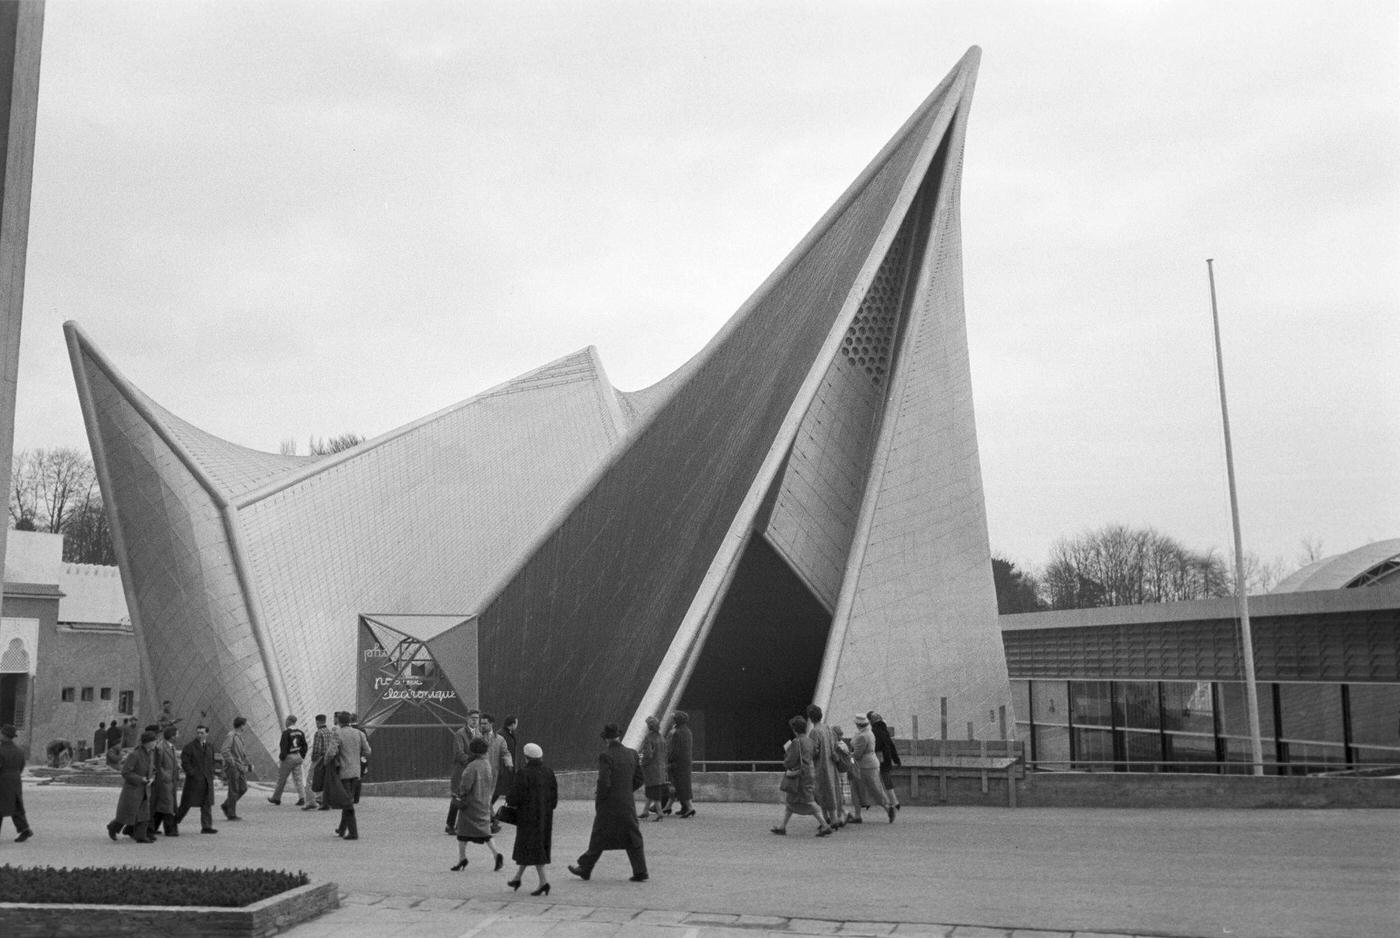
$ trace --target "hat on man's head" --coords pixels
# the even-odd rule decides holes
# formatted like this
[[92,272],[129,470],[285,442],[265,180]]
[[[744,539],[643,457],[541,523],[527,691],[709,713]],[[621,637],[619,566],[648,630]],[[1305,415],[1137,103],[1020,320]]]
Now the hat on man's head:
[[541,747],[534,743],[527,743],[523,748],[523,753],[526,758],[541,759],[543,754]]
[[854,721],[857,726],[865,726],[869,725],[869,720],[864,714],[857,714]]
[[620,738],[621,734],[617,723],[607,723],[604,727],[600,736],[606,740]]
[[871,722],[885,722],[881,714],[875,711],[870,711],[868,715]]
[[140,738],[140,743],[143,744],[156,741],[158,738],[158,734],[151,731],[142,731]]

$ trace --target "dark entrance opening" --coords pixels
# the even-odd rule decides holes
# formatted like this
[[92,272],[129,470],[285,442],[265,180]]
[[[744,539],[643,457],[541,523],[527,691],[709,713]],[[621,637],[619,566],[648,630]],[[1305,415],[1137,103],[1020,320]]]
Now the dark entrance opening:
[[831,615],[763,537],[757,533],[751,538],[679,705],[692,716],[696,760],[780,761],[783,743],[792,737],[786,720],[803,711],[812,700],[831,623]]

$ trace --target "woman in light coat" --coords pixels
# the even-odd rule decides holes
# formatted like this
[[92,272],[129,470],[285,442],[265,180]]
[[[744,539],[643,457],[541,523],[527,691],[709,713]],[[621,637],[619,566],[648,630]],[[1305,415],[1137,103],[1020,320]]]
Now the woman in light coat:
[[654,716],[648,716],[646,720],[647,732],[640,746],[638,753],[641,766],[643,771],[646,801],[644,808],[638,818],[645,819],[654,812],[654,821],[662,821],[662,804],[667,795],[667,744],[660,732],[660,721]]
[[817,836],[829,836],[834,830],[826,821],[824,811],[815,803],[814,776],[814,744],[808,733],[808,724],[805,717],[799,715],[790,718],[789,725],[795,737],[785,746],[784,775],[780,787],[785,796],[784,815],[780,825],[770,829],[773,834],[785,835],[788,822],[794,814],[813,816],[818,820],[819,826]]
[[484,843],[493,855],[495,872],[501,870],[504,863],[504,855],[497,850],[492,839],[491,820],[491,805],[494,793],[495,777],[488,755],[490,746],[484,738],[478,737],[470,741],[468,749],[470,758],[462,770],[458,784],[459,809],[456,821],[456,833],[459,850],[458,863],[450,868],[454,871],[464,870],[469,863],[466,853],[468,843]]

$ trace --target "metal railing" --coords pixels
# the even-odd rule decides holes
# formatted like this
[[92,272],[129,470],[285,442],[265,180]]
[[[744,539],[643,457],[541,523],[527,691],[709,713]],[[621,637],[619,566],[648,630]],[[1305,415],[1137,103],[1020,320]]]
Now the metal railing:
[[[1074,759],[1070,760],[1044,760],[1026,761],[1027,768],[1032,771],[1055,772],[1112,772],[1128,774],[1176,773],[1181,774],[1251,774],[1257,764],[1250,761],[1152,760],[1139,761]],[[1393,762],[1362,762],[1345,764],[1334,761],[1313,761],[1299,760],[1282,763],[1265,761],[1261,763],[1263,774],[1276,776],[1309,775],[1340,777],[1354,776],[1361,777],[1400,775],[1400,764]]]
[[783,765],[782,761],[744,760],[695,760],[693,764],[693,770],[700,772],[762,772],[783,771]]

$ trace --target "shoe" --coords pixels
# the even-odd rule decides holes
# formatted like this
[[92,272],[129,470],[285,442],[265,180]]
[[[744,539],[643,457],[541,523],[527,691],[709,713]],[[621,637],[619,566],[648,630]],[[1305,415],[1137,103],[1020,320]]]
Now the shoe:
[[448,835],[455,835],[456,832],[454,827],[450,826],[446,826],[444,832]]
[[137,843],[142,843],[151,844],[156,843],[156,840],[152,837],[148,836],[147,838],[137,840]]
[[460,871],[465,869],[469,862],[467,858],[463,858],[450,868],[451,871]]
[[830,836],[834,832],[832,827],[825,827],[827,828],[820,829],[815,836],[819,837],[823,837]]
[[266,800],[271,804],[281,806],[281,800],[270,797]]
[[569,865],[567,868],[569,872],[583,880],[588,881],[591,875],[591,871],[586,871],[575,865]]
[[326,811],[330,810],[329,805],[321,805],[316,809],[322,811]]
[[178,837],[180,836],[178,830],[173,830],[171,831],[165,832],[164,836],[171,838]]
[[339,837],[344,837],[346,833],[345,827],[339,826],[334,830],[335,835]]
[[646,882],[649,878],[648,874],[642,873],[644,874],[637,874],[629,877],[629,882]]
[[22,843],[30,839],[33,835],[32,829],[26,829],[19,834],[15,839],[15,843]]
[[644,820],[650,817],[650,812],[645,811],[638,815],[638,820]]
[[499,871],[502,869],[504,862],[504,854],[499,852],[495,854],[494,871]]
[[521,880],[516,879],[514,880],[508,880],[506,884],[514,891],[518,891],[521,885]]
[[669,806],[663,809],[663,814],[667,815],[671,815],[673,812],[673,808]]
[[679,815],[680,818],[685,819],[693,817],[696,815],[696,810],[693,808],[685,811],[682,811]]
[[112,822],[107,825],[107,832],[110,839],[115,842],[118,838],[120,831],[120,826],[117,822]]
[[493,835],[501,832],[501,826],[499,822],[492,820],[490,827],[490,831]]
[[317,806],[313,804],[307,804],[302,807],[302,811],[308,811],[319,810]]
[[218,830],[214,828],[210,827],[208,828],[201,828],[200,833],[203,834],[217,834]]
[[773,827],[775,828],[770,828],[770,832],[776,835],[786,835],[787,833],[786,829],[781,827]]
[[535,896],[548,895],[550,891],[551,885],[550,883],[545,883],[537,889],[531,892],[530,895]]
[[843,823],[853,822],[856,820],[853,814],[847,813],[845,816]]
[[863,818],[848,817],[844,823],[853,824],[863,824]]
[[348,833],[342,838],[347,841],[356,840],[359,840],[357,833]]
[[221,804],[220,807],[222,811],[228,819],[232,820],[233,816],[229,808],[226,804]]
[[296,806],[305,806],[305,800],[303,799],[298,799],[297,803],[296,801]]
[[887,807],[887,811],[889,822],[892,823],[895,821],[895,815],[896,809],[893,807]]
[[242,817],[235,814],[229,814],[227,819],[230,821],[240,821],[244,819]]

